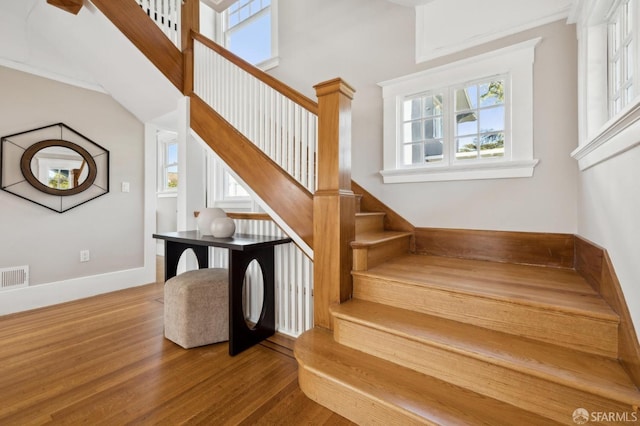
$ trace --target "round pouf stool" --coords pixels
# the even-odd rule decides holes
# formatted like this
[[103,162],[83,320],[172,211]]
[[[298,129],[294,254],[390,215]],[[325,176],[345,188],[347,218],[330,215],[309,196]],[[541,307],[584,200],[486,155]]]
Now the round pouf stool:
[[185,348],[190,348],[229,340],[229,320],[228,269],[218,268],[210,268],[185,272],[170,279],[165,283],[164,292],[164,332],[166,338]]

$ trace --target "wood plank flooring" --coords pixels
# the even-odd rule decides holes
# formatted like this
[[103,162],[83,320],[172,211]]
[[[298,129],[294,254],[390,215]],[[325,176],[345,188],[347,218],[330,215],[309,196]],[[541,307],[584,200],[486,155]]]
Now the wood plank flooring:
[[229,357],[227,343],[186,350],[163,338],[163,285],[157,283],[37,310],[0,317],[0,425],[71,424],[111,425],[130,424],[291,424],[343,425],[350,422],[307,398],[298,387],[296,361],[292,357],[287,339],[277,338],[263,345],[258,345],[234,357]]

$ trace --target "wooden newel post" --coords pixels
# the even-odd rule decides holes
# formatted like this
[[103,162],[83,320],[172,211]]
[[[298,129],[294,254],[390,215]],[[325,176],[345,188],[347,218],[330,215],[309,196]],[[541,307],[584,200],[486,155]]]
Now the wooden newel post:
[[351,102],[355,91],[340,78],[315,85],[318,101],[318,178],[317,189],[314,195],[314,236],[313,240],[314,254],[314,320],[316,326],[332,329],[332,320],[329,309],[331,305],[340,303],[350,298],[352,293],[352,252],[350,244],[355,239],[355,198],[351,188]]
[[193,40],[191,34],[192,31],[199,32],[199,0],[185,0],[181,7],[181,35],[180,33],[181,50],[183,54],[183,74],[184,72],[183,93],[187,96],[193,92]]

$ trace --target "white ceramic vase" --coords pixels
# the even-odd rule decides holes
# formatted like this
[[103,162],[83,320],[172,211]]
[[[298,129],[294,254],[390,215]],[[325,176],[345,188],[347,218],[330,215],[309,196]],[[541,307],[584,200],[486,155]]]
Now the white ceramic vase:
[[210,227],[211,235],[216,238],[228,238],[232,236],[235,232],[235,223],[233,219],[228,217],[219,217],[213,219]]
[[217,208],[206,208],[201,210],[196,220],[199,231],[201,235],[212,235],[211,230],[211,225],[213,220],[217,218],[227,218],[226,214],[223,209]]

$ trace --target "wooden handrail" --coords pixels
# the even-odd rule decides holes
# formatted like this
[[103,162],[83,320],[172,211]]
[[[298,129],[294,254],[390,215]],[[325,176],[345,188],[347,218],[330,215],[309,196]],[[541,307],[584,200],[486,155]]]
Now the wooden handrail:
[[313,195],[225,120],[214,110],[195,94],[190,94],[191,127],[218,155],[221,159],[244,180],[260,198],[271,207],[274,211],[309,247],[313,247]]
[[233,219],[244,220],[272,221],[272,219],[269,214],[260,212],[226,212],[227,216]]
[[67,12],[72,14],[77,15],[81,9],[83,5],[83,0],[47,0],[47,3],[51,5],[59,8]]
[[92,0],[93,4],[163,73],[174,85],[178,90],[183,91],[184,73],[183,55],[178,49],[133,0]]
[[311,112],[317,115],[318,111],[318,104],[314,101],[292,88],[239,57],[208,38],[198,33],[191,31],[191,37],[214,51],[218,54],[245,71],[306,109]]

